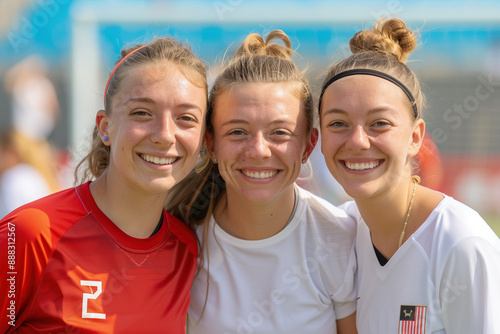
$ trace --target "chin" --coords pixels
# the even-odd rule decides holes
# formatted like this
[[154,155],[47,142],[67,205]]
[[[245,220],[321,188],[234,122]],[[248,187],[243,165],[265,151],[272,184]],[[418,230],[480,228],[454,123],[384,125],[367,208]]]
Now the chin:
[[370,197],[374,195],[376,191],[373,189],[371,189],[364,184],[357,186],[343,187],[347,195],[354,199],[365,199]]
[[172,178],[167,179],[151,180],[145,186],[146,190],[152,193],[165,193],[169,191],[177,182]]

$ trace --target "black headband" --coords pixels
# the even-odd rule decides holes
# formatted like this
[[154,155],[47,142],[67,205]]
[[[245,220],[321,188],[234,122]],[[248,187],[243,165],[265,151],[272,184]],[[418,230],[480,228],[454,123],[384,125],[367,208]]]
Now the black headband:
[[319,107],[318,111],[321,112],[321,104],[323,95],[326,89],[334,82],[342,78],[353,75],[370,75],[382,78],[387,80],[393,83],[402,89],[410,101],[414,112],[415,119],[419,118],[417,108],[414,97],[409,90],[404,84],[394,77],[383,72],[378,71],[370,69],[364,69],[360,68],[358,69],[353,69],[342,72],[334,76],[326,83],[322,89],[319,100]]

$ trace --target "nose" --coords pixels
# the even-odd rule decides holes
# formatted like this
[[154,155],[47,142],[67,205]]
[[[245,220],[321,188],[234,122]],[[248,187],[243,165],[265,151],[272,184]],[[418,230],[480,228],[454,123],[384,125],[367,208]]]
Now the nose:
[[357,125],[351,130],[347,139],[346,146],[347,149],[355,151],[356,150],[360,150],[369,149],[370,147],[370,142],[369,137],[362,125]]
[[162,113],[155,121],[155,125],[154,125],[152,134],[151,139],[154,143],[165,144],[171,144],[175,142],[175,134],[177,130],[176,124],[172,117],[171,113]]
[[270,157],[272,153],[271,154],[270,144],[262,133],[257,133],[248,141],[246,149],[246,157],[253,159],[264,159]]

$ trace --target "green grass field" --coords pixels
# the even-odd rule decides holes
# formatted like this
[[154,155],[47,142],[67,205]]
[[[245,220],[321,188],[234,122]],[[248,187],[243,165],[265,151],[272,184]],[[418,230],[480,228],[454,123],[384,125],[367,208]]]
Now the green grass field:
[[496,215],[483,215],[483,217],[485,220],[491,227],[500,238],[500,216]]

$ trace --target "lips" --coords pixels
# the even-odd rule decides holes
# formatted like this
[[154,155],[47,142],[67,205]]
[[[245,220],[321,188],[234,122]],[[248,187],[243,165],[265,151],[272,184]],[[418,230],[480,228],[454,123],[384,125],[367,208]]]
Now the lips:
[[256,179],[267,179],[272,177],[278,173],[278,171],[277,170],[271,171],[259,171],[261,172],[255,171],[251,171],[241,170],[241,171],[245,176]]
[[376,160],[378,161],[362,162],[352,162],[344,161],[344,165],[349,169],[351,170],[355,170],[359,171],[372,169],[375,168],[380,165],[381,161],[382,160]]
[[178,158],[179,157],[171,157],[167,158],[163,157],[160,158],[160,157],[144,154],[140,154],[140,156],[143,160],[153,163],[157,165],[169,165],[175,162]]

